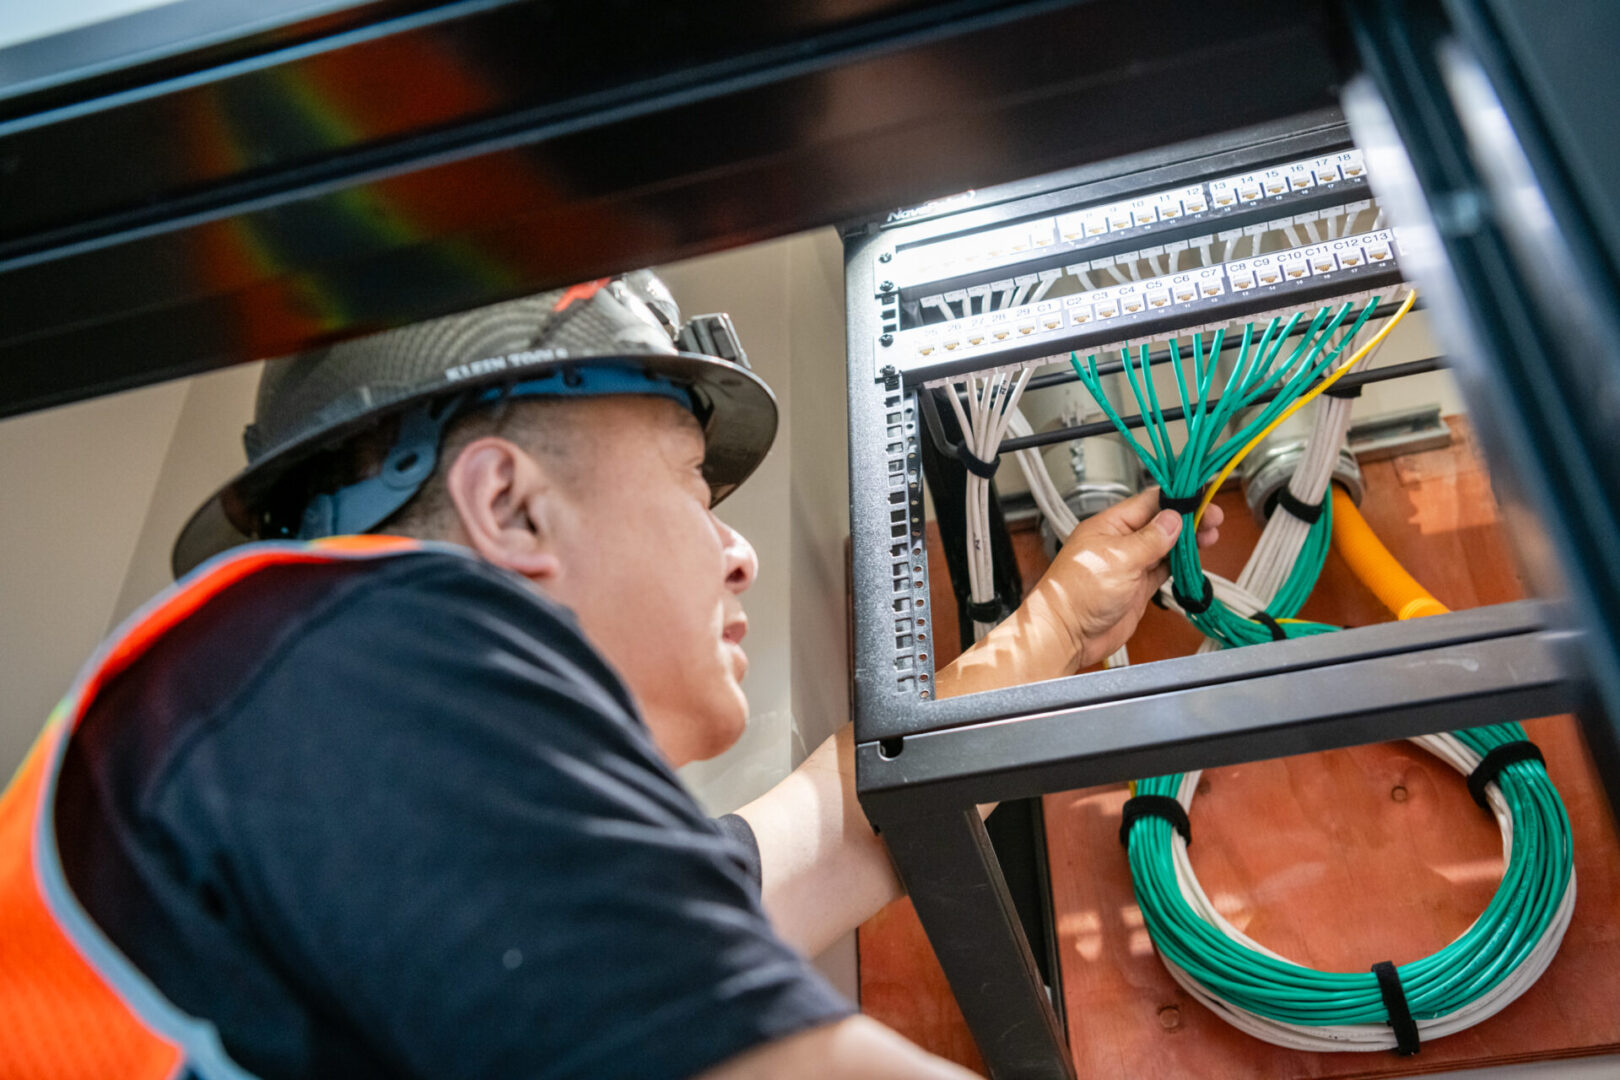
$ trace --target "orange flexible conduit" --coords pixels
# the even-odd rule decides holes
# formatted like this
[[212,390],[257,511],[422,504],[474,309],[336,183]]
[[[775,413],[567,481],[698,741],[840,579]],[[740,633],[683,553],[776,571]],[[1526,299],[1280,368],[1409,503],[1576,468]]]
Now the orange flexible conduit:
[[1351,570],[1399,620],[1445,613],[1450,610],[1435,598],[1402,567],[1369,526],[1352,499],[1343,489],[1333,486],[1332,541]]

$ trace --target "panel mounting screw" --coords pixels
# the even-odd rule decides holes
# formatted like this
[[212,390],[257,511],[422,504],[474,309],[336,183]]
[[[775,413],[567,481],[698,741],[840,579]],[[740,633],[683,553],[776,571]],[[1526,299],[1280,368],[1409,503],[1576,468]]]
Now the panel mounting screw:
[[880,283],[879,288],[880,292],[887,293],[893,291],[894,285],[892,281],[889,280],[885,280]]
[[890,364],[883,366],[880,370],[880,374],[885,377],[891,377],[898,374],[897,369],[894,365]]
[[894,340],[894,334],[885,331],[879,338],[880,345],[887,347],[892,345]]
[[892,252],[884,252],[879,255],[879,261],[882,263],[887,263],[891,261],[893,257]]

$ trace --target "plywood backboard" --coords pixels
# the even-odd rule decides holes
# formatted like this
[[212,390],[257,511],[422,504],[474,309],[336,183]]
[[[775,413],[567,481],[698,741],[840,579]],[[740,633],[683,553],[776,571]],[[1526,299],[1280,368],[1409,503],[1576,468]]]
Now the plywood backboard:
[[[1142,926],[1117,834],[1124,785],[1048,795],[1045,806],[1053,895],[1072,1050],[1081,1077],[1334,1078],[1395,1075],[1614,1051],[1620,1044],[1620,845],[1598,780],[1573,719],[1555,716],[1527,722],[1575,823],[1577,909],[1560,954],[1535,988],[1484,1025],[1429,1044],[1413,1059],[1384,1054],[1304,1054],[1276,1048],[1232,1029],[1186,995],[1165,973]],[[1194,810],[1193,867],[1223,913],[1254,938],[1287,956],[1324,969],[1363,970],[1379,959],[1405,963],[1440,947],[1467,927],[1494,892],[1501,870],[1501,843],[1493,820],[1473,804],[1459,775],[1414,746],[1398,742],[1234,766],[1206,773]],[[1471,449],[1467,427],[1456,423],[1452,447],[1367,465],[1364,514],[1392,551],[1442,602],[1459,609],[1515,599],[1524,594],[1484,471]],[[861,928],[862,1008],[945,1057],[983,1069],[915,917],[901,901]],[[1303,616],[1361,626],[1390,616],[1332,554]],[[1136,664],[1191,653],[1199,636],[1177,616],[1151,608],[1129,647]],[[1235,491],[1219,496],[1229,518],[1221,543],[1205,560],[1216,571],[1235,576],[1259,532]],[[947,663],[954,605],[934,544],[936,646]],[[1014,535],[1028,584],[1046,563],[1034,532]]]

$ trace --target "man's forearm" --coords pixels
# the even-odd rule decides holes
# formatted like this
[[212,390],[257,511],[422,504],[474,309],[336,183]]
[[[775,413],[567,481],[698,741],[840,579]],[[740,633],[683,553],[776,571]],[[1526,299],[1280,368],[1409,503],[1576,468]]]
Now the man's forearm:
[[[761,852],[764,906],[780,936],[813,956],[904,893],[884,846],[862,813],[855,794],[854,741],[852,724],[827,740],[782,783],[737,812],[752,826]],[[1072,673],[1078,662],[1074,640],[1049,615],[1044,598],[1037,589],[1019,610],[951,665],[935,674],[939,697],[998,688]]]
[[738,811],[754,830],[761,854],[764,907],[780,937],[809,955],[816,955],[903,892],[883,844],[871,828],[857,802],[854,781],[854,741],[852,724],[830,737],[784,781]]
[[936,695],[945,698],[1072,675],[1082,664],[1081,647],[1054,608],[1044,579],[1011,616],[1004,620],[935,676]]
[[850,1016],[838,1022],[793,1035],[745,1053],[705,1073],[697,1080],[820,1080],[832,1076],[844,1080],[972,1080],[977,1075],[922,1050],[889,1029],[864,1016]]

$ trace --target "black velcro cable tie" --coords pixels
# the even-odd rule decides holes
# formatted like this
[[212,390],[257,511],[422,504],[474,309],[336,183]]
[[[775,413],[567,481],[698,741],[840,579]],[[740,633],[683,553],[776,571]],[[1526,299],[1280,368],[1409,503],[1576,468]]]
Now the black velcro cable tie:
[[1467,786],[1476,803],[1483,808],[1488,808],[1485,786],[1496,780],[1505,767],[1519,761],[1534,760],[1545,765],[1544,756],[1536,744],[1527,740],[1517,740],[1496,747],[1489,751],[1467,778]]
[[1284,486],[1279,491],[1275,499],[1275,508],[1284,510],[1307,524],[1315,524],[1321,517],[1326,499],[1315,504],[1307,504],[1292,494],[1288,487]]
[[955,445],[955,455],[967,469],[971,473],[987,480],[993,478],[999,467],[1000,459],[999,455],[990,461],[986,461],[978,457],[968,450],[964,442]]
[[1252,614],[1251,619],[1265,627],[1271,635],[1272,641],[1280,641],[1285,640],[1287,636],[1282,626],[1265,609]]
[[1201,597],[1195,600],[1188,597],[1180,591],[1176,583],[1172,582],[1172,596],[1187,615],[1198,615],[1208,610],[1213,603],[1214,595],[1213,584],[1206,573],[1202,578],[1203,591]]
[[1159,497],[1159,504],[1161,509],[1172,510],[1183,515],[1194,514],[1202,503],[1202,496],[1197,494],[1181,497],[1170,497],[1165,495],[1161,489]]
[[1170,822],[1190,845],[1191,840],[1189,819],[1185,809],[1176,798],[1160,795],[1139,795],[1128,799],[1123,806],[1119,840],[1128,850],[1130,833],[1135,821],[1145,817],[1158,817]]
[[982,623],[994,623],[999,621],[1004,613],[1004,607],[998,598],[987,601],[969,601],[964,605],[964,609],[972,621]]
[[1412,1056],[1420,1051],[1421,1045],[1417,1026],[1411,1014],[1404,990],[1396,968],[1392,962],[1385,961],[1372,965],[1371,970],[1377,979],[1381,996],[1389,1018],[1387,1023],[1393,1028],[1397,1043],[1394,1053],[1401,1056]]

